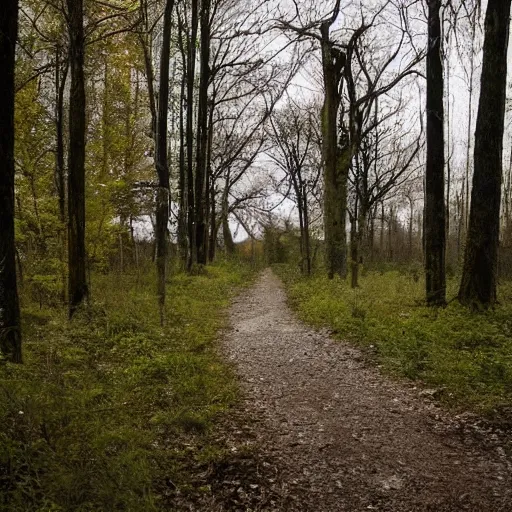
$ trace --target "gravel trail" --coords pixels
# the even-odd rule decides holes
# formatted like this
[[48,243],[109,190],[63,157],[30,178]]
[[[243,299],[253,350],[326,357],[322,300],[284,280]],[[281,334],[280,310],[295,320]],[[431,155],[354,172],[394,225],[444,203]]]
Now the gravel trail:
[[287,304],[282,284],[270,270],[264,270],[255,285],[238,298],[231,308],[231,328],[222,341],[226,356],[234,365],[242,385],[244,401],[238,414],[240,418],[252,418],[258,449],[264,457],[276,461],[277,473],[274,486],[279,485],[280,501],[275,499],[264,502],[256,509],[325,512],[389,511],[394,512],[433,511],[512,512],[512,469],[507,452],[510,447],[500,442],[483,443],[462,419],[444,412],[411,385],[394,381],[379,374],[378,370],[368,366],[360,352],[347,344],[332,340],[327,333],[308,328],[296,319]]

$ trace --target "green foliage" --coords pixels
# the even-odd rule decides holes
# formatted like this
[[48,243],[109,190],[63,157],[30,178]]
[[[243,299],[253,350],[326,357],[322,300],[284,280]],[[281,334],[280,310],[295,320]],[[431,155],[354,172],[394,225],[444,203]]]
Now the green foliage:
[[[129,239],[130,222],[153,211],[153,192],[137,186],[138,182],[150,181],[154,174],[154,167],[146,155],[153,144],[147,133],[147,92],[143,86],[143,54],[137,35],[121,30],[118,37],[95,41],[94,52],[86,53],[87,133],[86,186],[86,241],[87,263],[90,269],[104,272],[120,268],[120,238]],[[16,238],[19,268],[27,279],[28,296],[48,306],[60,300],[66,276],[66,222],[62,220],[59,205],[58,180],[56,174],[56,96],[53,63],[57,61],[56,45],[66,41],[66,22],[54,9],[47,9],[38,0],[24,0],[26,12],[39,13],[33,25],[25,15],[20,21],[20,44],[25,50],[17,55],[16,78],[19,89],[16,95],[15,123],[16,201]],[[105,16],[106,8],[86,1],[87,17]],[[67,161],[68,131],[67,106],[65,104],[63,122],[64,163]],[[123,15],[124,22],[116,17],[108,23],[109,31],[122,28],[127,21]],[[125,266],[129,256],[132,263],[134,247],[132,242],[123,245]],[[39,74],[41,62],[50,63],[47,72]],[[42,33],[55,40],[41,41]],[[65,58],[61,49],[59,60]],[[60,260],[61,264],[55,265],[55,260]]]
[[[347,283],[336,279],[330,281],[322,276],[303,278],[296,272],[285,266],[275,266],[286,282],[291,302],[303,320],[317,326],[327,326],[333,329],[337,337],[359,345],[389,373],[421,381],[440,390],[439,394],[442,400],[452,405],[458,405],[486,413],[491,413],[509,408],[512,400],[512,283],[503,284],[500,291],[503,303],[494,310],[478,314],[472,313],[453,300],[445,309],[429,309],[424,304],[424,281],[413,268],[407,271],[369,272],[361,278],[360,288],[352,290]],[[448,296],[455,296],[457,284],[456,279],[448,282]]]
[[287,224],[283,227],[269,225],[265,226],[263,243],[265,256],[268,264],[290,264],[297,261],[297,265],[300,266],[300,238],[295,229],[290,225]]
[[201,276],[176,275],[169,283],[169,296],[166,327],[160,328],[152,276],[93,275],[93,303],[78,312],[70,325],[63,314],[32,303],[24,309],[24,339],[25,365],[0,365],[0,510],[19,511],[143,511],[169,509],[165,503],[169,482],[181,489],[190,488],[188,466],[204,456],[190,449],[192,440],[199,437],[212,453],[217,452],[206,436],[213,418],[233,402],[237,391],[233,377],[219,359],[214,342],[218,329],[224,325],[223,309],[236,289],[249,279],[249,271],[224,264],[211,267]]

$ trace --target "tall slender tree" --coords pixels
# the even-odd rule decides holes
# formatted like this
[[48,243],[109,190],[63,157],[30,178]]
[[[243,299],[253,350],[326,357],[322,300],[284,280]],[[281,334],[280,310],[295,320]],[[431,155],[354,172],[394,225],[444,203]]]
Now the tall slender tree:
[[194,111],[196,55],[197,55],[197,42],[199,19],[199,0],[191,0],[191,24],[187,39],[187,87],[186,137],[187,159],[187,193],[189,248],[189,254],[188,269],[191,270],[197,262],[197,255],[196,232],[197,225],[195,203],[195,187],[194,164]]
[[195,236],[195,246],[197,253],[197,264],[206,265],[207,261],[207,251],[206,246],[208,230],[206,224],[207,218],[208,178],[207,174],[208,162],[208,140],[209,130],[208,121],[209,117],[208,98],[208,90],[210,83],[210,56],[211,34],[211,22],[210,18],[211,0],[202,0],[200,14],[201,43],[200,48],[200,78],[198,100],[198,117],[197,128],[196,157],[195,196],[196,217]]
[[19,304],[17,290],[15,255],[14,220],[14,120],[15,86],[14,78],[15,72],[15,53],[18,25],[18,0],[5,0],[0,11],[0,68],[2,72],[0,76],[0,227],[0,348],[2,353],[8,360],[18,363],[22,363],[20,320]]
[[446,234],[444,188],[444,122],[443,93],[443,70],[441,50],[441,20],[440,16],[441,0],[428,0],[428,41],[427,64],[427,96],[426,100],[427,120],[427,157],[425,181],[425,262],[426,284],[426,297],[428,305],[443,305],[446,300],[445,259]]
[[67,0],[69,40],[69,62],[71,74],[71,83],[69,105],[69,140],[68,163],[68,254],[69,276],[68,286],[69,292],[69,316],[72,317],[76,309],[88,296],[88,287],[86,277],[85,220],[85,166],[86,126],[86,103],[84,65],[85,44],[83,0]]
[[459,293],[459,302],[474,307],[487,307],[495,303],[497,298],[497,277],[502,173],[502,161],[507,69],[507,53],[508,47],[511,0],[489,0],[485,20],[485,32],[479,106],[476,122],[473,177],[470,214],[462,278]]
[[172,15],[174,7],[174,0],[167,0],[164,13],[163,24],[163,33],[161,54],[157,120],[156,129],[155,162],[158,179],[156,218],[156,259],[158,279],[157,290],[159,301],[161,323],[163,324],[166,292],[166,272],[167,260],[169,207],[170,195],[169,168],[167,155],[168,143],[167,135],[168,127],[169,92],[169,68]]

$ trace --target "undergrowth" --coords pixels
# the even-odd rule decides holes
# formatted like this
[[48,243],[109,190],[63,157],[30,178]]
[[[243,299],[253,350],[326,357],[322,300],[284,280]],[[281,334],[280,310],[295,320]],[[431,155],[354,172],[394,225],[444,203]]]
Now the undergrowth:
[[[450,405],[492,415],[509,416],[512,409],[512,283],[503,284],[499,291],[501,305],[486,313],[473,313],[452,300],[446,308],[431,309],[426,307],[423,299],[425,282],[414,272],[367,272],[360,280],[360,287],[352,291],[349,284],[338,279],[330,280],[323,276],[301,277],[298,272],[287,266],[279,265],[274,269],[285,280],[291,304],[303,320],[318,327],[330,327],[339,339],[347,340],[361,347],[385,372],[415,380],[419,380],[436,390],[436,396]],[[457,279],[450,279],[448,286],[448,297],[456,297]]]
[[160,328],[153,281],[151,276],[93,276],[93,302],[75,315],[72,323],[67,322],[64,311],[26,304],[23,309],[24,365],[0,364],[0,511],[130,511],[173,510],[173,497],[194,487],[189,467],[217,456],[219,449],[207,437],[214,418],[234,401],[237,391],[234,378],[219,358],[213,342],[225,319],[223,311],[236,288],[249,281],[250,271],[224,264],[210,268],[201,276],[176,275],[168,285],[167,326]]

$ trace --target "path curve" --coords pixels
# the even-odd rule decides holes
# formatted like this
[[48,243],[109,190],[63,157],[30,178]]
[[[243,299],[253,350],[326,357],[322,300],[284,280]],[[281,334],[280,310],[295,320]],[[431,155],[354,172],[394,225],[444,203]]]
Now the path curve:
[[449,416],[405,384],[392,381],[366,365],[360,352],[347,344],[334,341],[326,334],[306,327],[294,317],[287,304],[282,284],[270,270],[264,270],[255,285],[237,299],[231,309],[231,328],[223,342],[224,352],[235,367],[242,384],[246,416],[256,418],[260,450],[269,452],[278,462],[280,480],[292,499],[264,510],[295,510],[321,512],[355,512],[372,510],[396,512],[432,511],[512,512],[512,469],[502,448],[485,448],[473,438],[455,433]]

